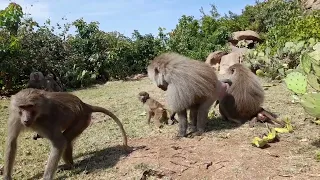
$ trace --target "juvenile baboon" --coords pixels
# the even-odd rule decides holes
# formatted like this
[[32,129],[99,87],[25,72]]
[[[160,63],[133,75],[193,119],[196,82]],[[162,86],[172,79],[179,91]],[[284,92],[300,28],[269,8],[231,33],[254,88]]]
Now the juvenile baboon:
[[61,92],[62,90],[62,89],[58,83],[54,80],[54,78],[53,74],[49,73],[45,78],[46,82],[45,87],[46,85],[45,89],[46,91],[57,92]]
[[4,179],[11,179],[14,161],[15,160],[17,145],[17,139],[22,129],[31,129],[41,136],[50,140],[51,144],[51,150],[44,173],[43,179],[53,179],[55,173],[61,156],[66,164],[65,167],[67,169],[73,167],[73,147],[72,142],[89,126],[91,119],[91,114],[94,112],[101,112],[113,118],[120,128],[123,136],[124,146],[127,149],[127,138],[126,133],[119,119],[107,109],[97,106],[93,106],[85,103],[76,96],[65,92],[49,92],[42,90],[28,88],[22,90],[11,97],[6,144],[6,147],[4,163]]
[[169,109],[178,114],[179,122],[179,129],[177,137],[185,137],[187,134],[188,123],[187,122],[187,109],[190,109],[191,131],[200,136],[205,130],[206,124],[208,117],[208,112],[213,102],[217,100],[221,85],[216,76],[214,69],[207,64],[203,62],[191,59],[176,53],[170,52],[168,53],[164,53],[154,58],[148,66],[147,70],[149,78],[160,88],[165,91],[167,91],[167,97],[166,99]]
[[[243,65],[238,63],[233,65],[228,68],[227,73],[231,78],[228,80],[224,80],[225,82],[229,81],[228,85],[225,92],[221,92],[219,98],[219,110],[221,115],[224,119],[233,121],[239,124],[243,124],[247,121],[250,121],[254,123],[258,120],[263,121],[267,121],[271,120],[280,123],[280,122],[276,120],[273,114],[263,109],[261,106],[263,104],[265,95],[262,87],[257,76],[251,72],[251,70]],[[252,126],[251,122],[249,126]]]
[[[162,127],[162,124],[168,124],[168,116],[167,109],[160,103],[154,99],[150,97],[149,93],[145,92],[146,91],[141,91],[138,95],[138,97],[139,101],[143,103],[145,111],[147,112],[147,123],[150,124],[151,117],[152,118],[153,118],[155,123],[158,128]],[[170,120],[172,120],[172,124],[176,123],[177,122],[174,117],[175,114],[174,113],[170,116]]]
[[30,78],[26,87],[29,88],[44,89],[46,85],[45,79],[43,74],[41,73],[43,72],[33,72],[30,74]]

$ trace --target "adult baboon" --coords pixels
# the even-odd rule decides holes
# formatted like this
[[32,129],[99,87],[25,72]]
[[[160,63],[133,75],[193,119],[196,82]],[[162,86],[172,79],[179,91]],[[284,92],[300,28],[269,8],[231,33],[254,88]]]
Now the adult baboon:
[[164,53],[154,58],[148,66],[147,70],[149,78],[160,88],[165,91],[167,91],[167,97],[166,99],[169,109],[178,114],[179,122],[179,129],[177,137],[185,137],[187,134],[187,129],[188,125],[187,120],[187,109],[190,109],[191,128],[192,132],[196,132],[196,135],[201,135],[205,130],[209,110],[214,101],[217,100],[221,85],[216,76],[214,69],[204,62],[197,61],[176,53],[171,52],[167,53]]
[[33,72],[30,74],[30,78],[26,87],[29,88],[44,89],[46,85],[45,79],[43,74],[41,73],[43,72]]
[[[149,93],[145,92],[146,91],[141,91],[138,95],[138,97],[139,101],[143,103],[145,111],[147,112],[147,123],[150,124],[151,117],[152,118],[153,118],[155,123],[157,127],[162,127],[162,124],[168,124],[168,116],[167,109],[160,103],[154,99],[150,97]],[[170,117],[171,122],[172,120],[172,124],[176,123],[177,122],[174,117],[175,113],[173,113]]]
[[[233,121],[238,124],[242,124],[250,120],[254,123],[258,120],[263,121],[267,121],[272,120],[282,125],[284,124],[276,120],[273,114],[265,110],[261,107],[264,101],[265,94],[263,88],[260,83],[258,77],[248,68],[242,64],[237,63],[233,65],[228,68],[227,73],[231,78],[228,80],[224,80],[225,82],[229,81],[228,86],[225,92],[221,92],[221,94],[219,97],[219,110],[221,115],[224,119]],[[252,126],[251,122],[249,126]]]
[[93,106],[85,103],[76,96],[65,92],[49,92],[42,90],[28,88],[20,91],[11,97],[10,109],[9,113],[8,126],[4,164],[4,179],[7,180],[11,179],[12,173],[17,147],[17,139],[22,129],[30,129],[36,132],[43,137],[49,139],[51,143],[51,149],[43,177],[43,179],[49,180],[53,179],[55,173],[61,156],[66,164],[66,169],[73,167],[73,147],[72,142],[89,126],[91,119],[91,114],[94,112],[102,112],[113,118],[120,128],[122,133],[125,148],[127,148],[127,138],[126,133],[120,121],[113,113],[106,109],[98,106]]

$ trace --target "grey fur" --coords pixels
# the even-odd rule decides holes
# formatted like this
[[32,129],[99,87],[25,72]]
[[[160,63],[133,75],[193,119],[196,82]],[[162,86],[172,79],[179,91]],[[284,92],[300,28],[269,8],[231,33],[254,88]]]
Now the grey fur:
[[181,123],[179,123],[180,128],[179,133],[181,136],[185,136],[186,126],[186,109],[193,109],[198,114],[192,116],[195,118],[191,118],[192,124],[197,126],[197,131],[204,131],[204,125],[206,121],[209,108],[218,97],[218,95],[221,85],[214,70],[207,64],[203,62],[191,59],[182,55],[171,52],[164,53],[154,58],[154,59],[147,68],[149,78],[160,88],[167,92],[167,96],[166,100],[170,110],[177,113]]
[[250,69],[241,64],[234,64],[228,68],[227,72],[230,77],[232,84],[227,90],[227,94],[221,99],[219,99],[219,109],[221,114],[224,118],[232,120],[240,123],[244,123],[246,121],[251,120],[255,116],[261,111],[261,106],[263,103],[265,94],[262,86],[257,76],[253,73],[252,73]]

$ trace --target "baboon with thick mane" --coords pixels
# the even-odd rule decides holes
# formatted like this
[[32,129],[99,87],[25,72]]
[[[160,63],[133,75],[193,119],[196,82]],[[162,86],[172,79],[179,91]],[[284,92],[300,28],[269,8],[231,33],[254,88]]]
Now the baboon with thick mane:
[[257,76],[248,68],[242,64],[238,63],[233,65],[228,68],[227,73],[231,78],[228,80],[224,80],[225,82],[229,81],[228,86],[223,94],[219,96],[219,110],[221,115],[224,119],[233,121],[238,124],[242,124],[250,120],[250,126],[258,120],[263,121],[269,121],[269,120],[277,122],[277,123],[282,125],[284,124],[275,119],[276,117],[275,115],[267,111],[261,107],[264,101],[265,93],[263,88]]
[[196,132],[197,135],[201,135],[205,130],[209,108],[210,108],[213,102],[217,100],[221,85],[221,82],[219,82],[214,70],[206,63],[191,59],[185,56],[171,52],[167,52],[159,55],[152,60],[147,69],[148,73],[148,76],[158,87],[167,92],[167,99],[166,97],[167,104],[170,110],[178,114],[179,122],[179,129],[177,137],[185,137],[187,134],[187,129],[188,125],[187,120],[187,109],[190,109],[191,128],[192,132]]

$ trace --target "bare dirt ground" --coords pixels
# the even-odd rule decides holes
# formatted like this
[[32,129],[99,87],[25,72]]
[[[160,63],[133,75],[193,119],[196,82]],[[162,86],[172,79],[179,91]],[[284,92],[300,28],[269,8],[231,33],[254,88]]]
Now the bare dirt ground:
[[[251,146],[251,142],[254,137],[263,134],[266,130],[265,126],[261,125],[250,129],[247,124],[237,127],[231,123],[225,122],[219,118],[217,108],[215,109],[217,116],[209,121],[208,131],[200,137],[186,138],[174,140],[178,125],[169,125],[159,130],[153,126],[147,126],[142,106],[137,99],[138,92],[142,90],[150,92],[151,96],[164,103],[165,93],[150,83],[149,79],[145,78],[139,81],[125,82],[111,82],[104,85],[74,92],[86,102],[104,106],[114,112],[122,121],[129,137],[129,144],[134,150],[129,153],[124,153],[119,146],[122,142],[121,135],[118,127],[110,118],[98,113],[93,115],[93,123],[79,138],[76,143],[74,153],[76,166],[74,170],[57,172],[57,179],[180,179],[237,179],[241,180],[256,179],[271,179],[275,180],[290,179],[320,179],[320,163],[316,160],[315,155],[320,145],[320,127],[310,123],[310,117],[305,114],[301,106],[292,103],[291,93],[286,88],[284,83],[272,83],[262,80],[264,85],[271,85],[266,90],[265,108],[279,115],[279,118],[290,117],[295,132],[286,134],[280,134],[280,142],[271,143],[269,147],[262,149]],[[36,141],[32,140],[33,133],[28,132],[21,135],[14,175],[14,179],[37,179],[41,177],[49,150],[49,143],[43,139]],[[4,144],[5,127],[7,115],[7,101],[1,100],[0,141]],[[0,166],[3,162],[3,146],[0,146]]]

